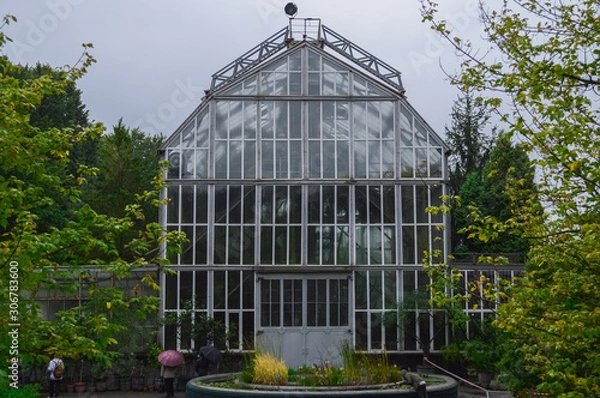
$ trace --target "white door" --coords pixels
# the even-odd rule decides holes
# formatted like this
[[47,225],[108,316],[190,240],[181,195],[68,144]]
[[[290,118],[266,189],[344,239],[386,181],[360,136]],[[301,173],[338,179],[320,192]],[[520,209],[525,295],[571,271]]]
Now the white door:
[[327,362],[339,366],[342,362],[340,351],[344,344],[351,344],[350,290],[350,276],[345,275],[270,275],[260,278],[259,299],[259,313],[257,342],[259,350],[264,349],[281,356],[290,368],[305,364],[310,366]]

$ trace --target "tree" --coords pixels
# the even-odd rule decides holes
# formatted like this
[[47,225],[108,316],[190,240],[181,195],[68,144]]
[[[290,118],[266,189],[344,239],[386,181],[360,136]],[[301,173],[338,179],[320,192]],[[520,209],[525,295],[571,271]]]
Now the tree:
[[[91,266],[119,281],[137,269],[151,267],[159,271],[163,256],[155,247],[177,248],[185,239],[181,234],[166,231],[156,223],[145,225],[126,246],[130,258],[124,259],[115,240],[118,233],[136,228],[135,220],[142,218],[141,203],[150,202],[157,206],[163,204],[158,199],[158,190],[164,186],[159,174],[155,180],[155,189],[136,196],[136,203],[128,203],[123,217],[110,217],[100,214],[82,200],[81,187],[97,170],[81,164],[77,176],[67,172],[73,146],[102,135],[103,126],[97,122],[85,127],[37,127],[31,124],[31,110],[39,107],[46,95],[61,95],[80,78],[94,61],[89,52],[90,45],[84,45],[84,51],[77,65],[60,70],[59,79],[52,73],[20,79],[22,67],[12,63],[5,57],[0,57],[0,270],[0,294],[9,299],[0,301],[0,311],[6,315],[0,318],[1,344],[3,351],[27,364],[47,362],[49,354],[58,352],[72,358],[86,357],[105,364],[111,360],[110,348],[116,344],[112,333],[128,324],[113,324],[109,318],[112,305],[137,306],[141,316],[157,310],[156,297],[132,296],[114,294],[104,299],[104,311],[92,313],[81,308],[58,314],[59,321],[51,322],[41,318],[36,295],[43,290],[63,294],[76,294],[81,278],[89,278]],[[59,200],[65,205],[64,223],[39,228],[46,210]],[[152,289],[159,289],[152,275],[148,272],[142,281]],[[88,292],[92,297],[104,288],[91,282]],[[0,31],[0,49],[7,38]],[[4,17],[5,24],[16,19]]]
[[504,363],[510,375],[510,385],[513,390],[532,388],[560,397],[600,396],[600,352],[592,348],[600,345],[600,217],[600,116],[598,106],[600,83],[600,16],[597,0],[561,1],[505,1],[498,9],[489,9],[482,3],[481,10],[485,40],[491,46],[490,57],[478,57],[472,43],[453,34],[445,22],[436,18],[437,4],[428,0],[422,0],[424,19],[463,56],[462,71],[454,77],[455,84],[488,93],[486,103],[490,110],[498,113],[510,134],[524,143],[525,148],[532,153],[537,175],[537,190],[546,210],[543,215],[520,181],[513,182],[511,196],[520,200],[521,208],[514,209],[511,217],[502,223],[492,218],[476,220],[474,235],[488,237],[515,226],[523,230],[531,245],[524,277],[508,291],[507,303],[500,307],[498,325],[511,334],[515,349]]
[[453,217],[455,221],[454,225],[457,230],[457,235],[462,238],[461,243],[463,251],[482,253],[527,253],[529,245],[523,235],[523,231],[516,227],[501,232],[493,240],[467,239],[469,228],[475,218],[481,218],[490,216],[501,222],[509,220],[512,216],[513,209],[518,209],[524,205],[514,195],[513,183],[518,182],[528,192],[535,192],[534,170],[530,163],[528,155],[521,145],[513,145],[508,135],[500,135],[494,142],[482,172],[470,172],[458,193],[462,205],[454,208]]
[[490,115],[482,104],[481,98],[475,98],[471,90],[466,90],[453,104],[451,115],[451,126],[445,128],[446,138],[451,151],[450,162],[450,186],[452,194],[457,194],[466,180],[469,173],[481,173],[485,164],[493,137],[487,137],[484,130],[490,119]]
[[[475,98],[472,90],[466,89],[453,104],[451,115],[451,125],[445,129],[448,144],[452,153],[449,159],[450,191],[452,195],[459,195],[463,186],[471,175],[471,183],[476,178],[481,178],[492,140],[491,136],[486,138],[485,129],[490,117],[482,103],[481,98]],[[461,227],[461,214],[459,214],[458,208],[454,208],[451,213],[451,239],[453,251],[473,250],[468,247],[463,235],[458,232]]]

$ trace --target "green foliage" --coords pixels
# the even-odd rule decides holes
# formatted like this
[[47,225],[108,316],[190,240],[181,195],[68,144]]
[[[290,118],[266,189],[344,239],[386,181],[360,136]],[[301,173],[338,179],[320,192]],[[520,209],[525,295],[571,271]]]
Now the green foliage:
[[597,0],[559,1],[508,1],[493,7],[482,4],[483,33],[488,45],[485,52],[493,55],[488,59],[477,55],[477,50],[469,41],[455,36],[445,21],[437,19],[438,6],[433,1],[422,0],[424,19],[463,55],[462,71],[453,78],[456,84],[490,94],[485,101],[491,111],[499,115],[511,136],[524,143],[524,148],[530,153],[537,172],[536,189],[545,208],[544,214],[526,187],[517,182],[512,185],[511,200],[520,201],[521,205],[507,220],[476,218],[477,226],[470,232],[482,237],[508,230],[520,229],[530,244],[525,276],[508,293],[508,301],[500,307],[498,325],[510,334],[511,343],[503,361],[509,384],[515,393],[531,388],[558,397],[579,397],[600,396],[600,352],[592,348],[600,345],[600,301],[600,239],[600,140],[598,134],[600,111],[598,107],[600,80],[600,61],[597,38],[600,31],[600,18]]
[[193,310],[193,303],[190,299],[183,303],[183,310],[176,313],[171,311],[165,315],[162,321],[164,325],[177,327],[178,339],[185,348],[191,349],[191,342],[195,341],[197,346],[213,345],[225,349],[228,342],[237,336],[237,329],[235,325],[231,325],[228,329],[223,322],[215,319],[203,313],[200,313]]
[[4,398],[38,398],[40,395],[40,387],[37,385],[27,385],[20,387],[17,389],[10,387],[7,384],[3,383],[0,386],[0,395]]
[[[99,123],[63,127],[54,118],[40,118],[37,125],[32,124],[32,112],[41,109],[45,97],[59,98],[75,87],[76,82],[95,61],[89,54],[90,45],[85,43],[82,56],[76,65],[56,71],[42,67],[34,73],[12,63],[5,57],[0,57],[0,270],[0,293],[4,298],[14,291],[14,280],[18,280],[19,306],[11,322],[19,322],[19,355],[24,364],[45,363],[54,352],[68,360],[89,359],[108,366],[114,357],[115,335],[133,320],[130,316],[125,323],[114,322],[109,311],[113,303],[136,309],[137,314],[156,312],[158,300],[144,300],[117,288],[104,290],[111,295],[102,298],[103,303],[93,311],[86,305],[57,314],[58,320],[53,323],[42,318],[37,298],[41,296],[82,298],[83,303],[106,287],[91,282],[90,266],[112,277],[115,287],[135,269],[153,267],[157,272],[165,261],[161,252],[155,249],[167,243],[176,251],[185,238],[183,234],[163,230],[158,223],[149,223],[140,228],[136,221],[145,218],[142,209],[147,202],[157,206],[164,203],[158,199],[158,192],[165,186],[158,173],[152,189],[136,194],[134,202],[127,204],[121,216],[110,217],[99,213],[82,199],[82,189],[88,179],[97,173],[96,169],[81,164],[76,174],[70,172],[73,149],[78,145],[98,138],[105,128]],[[8,331],[9,317],[0,318],[1,346],[10,346]],[[154,273],[146,273],[143,281],[149,289],[158,290]],[[121,246],[115,237],[130,230],[132,239]],[[10,314],[9,301],[0,302],[0,312]],[[7,269],[19,266],[13,279]],[[47,115],[53,112],[47,109],[39,114]]]

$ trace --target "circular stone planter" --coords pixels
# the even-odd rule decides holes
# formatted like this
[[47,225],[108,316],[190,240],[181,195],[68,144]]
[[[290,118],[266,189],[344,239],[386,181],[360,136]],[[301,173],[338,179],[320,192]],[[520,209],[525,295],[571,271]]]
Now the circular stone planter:
[[[381,385],[373,386],[358,386],[354,389],[343,387],[311,387],[289,386],[263,386],[249,385],[255,389],[234,389],[210,386],[206,383],[227,381],[233,379],[239,374],[232,373],[228,374],[210,375],[191,379],[186,386],[186,398],[241,398],[245,397],[260,398],[333,398],[356,398],[368,396],[373,397],[398,398],[410,398],[417,397],[415,389],[393,388]],[[427,387],[428,398],[458,398],[458,383],[453,379],[439,374],[431,377],[440,378],[445,383]]]

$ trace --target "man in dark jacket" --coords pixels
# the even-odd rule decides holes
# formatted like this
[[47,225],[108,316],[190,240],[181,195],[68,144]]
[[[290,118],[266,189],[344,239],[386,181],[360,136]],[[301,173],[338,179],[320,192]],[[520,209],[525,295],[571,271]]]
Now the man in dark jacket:
[[405,370],[402,370],[401,373],[405,382],[413,386],[417,392],[417,396],[420,398],[426,398],[427,396],[426,387],[426,383],[419,375],[414,373],[410,373]]

